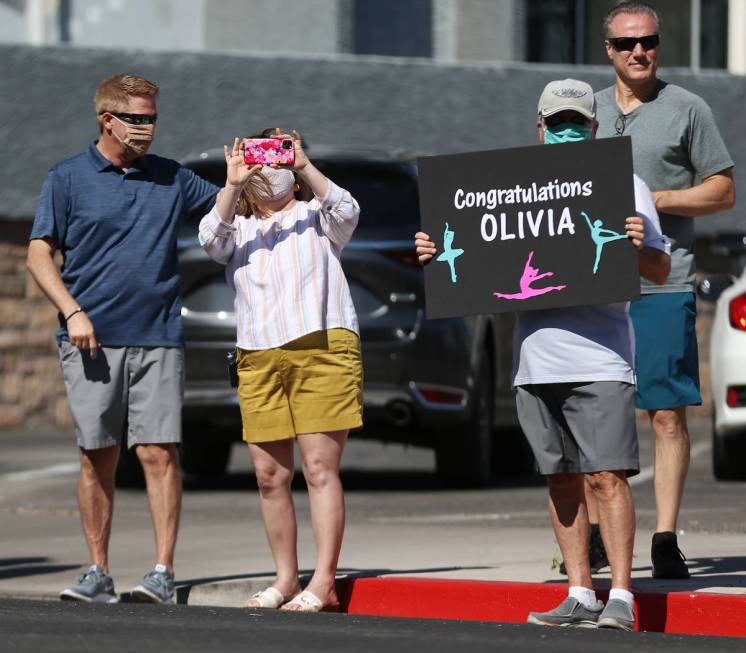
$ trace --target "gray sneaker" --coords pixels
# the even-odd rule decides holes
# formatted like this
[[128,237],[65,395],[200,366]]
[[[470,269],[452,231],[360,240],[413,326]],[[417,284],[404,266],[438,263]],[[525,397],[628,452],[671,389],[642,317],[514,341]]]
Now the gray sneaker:
[[157,564],[152,571],[148,572],[144,577],[142,582],[131,590],[131,596],[133,600],[138,602],[161,603],[169,604],[174,603],[174,578],[168,571],[167,567],[161,564]]
[[609,628],[630,631],[634,629],[635,619],[635,615],[633,609],[625,601],[618,599],[610,599],[598,620],[597,626],[600,628]]
[[603,601],[597,601],[593,609],[586,608],[581,602],[569,595],[565,600],[552,610],[548,612],[529,612],[527,622],[531,624],[537,624],[541,626],[567,626],[577,628],[594,628],[604,606]]
[[97,565],[92,565],[85,574],[80,577],[77,584],[73,587],[63,590],[59,595],[61,600],[65,600],[89,602],[115,603],[119,600],[115,591],[113,579],[103,571],[101,567]]
[[574,598],[568,596],[561,604],[552,610],[543,613],[535,612],[528,613],[527,623],[551,626],[589,628],[595,628],[604,606],[603,601],[597,601],[593,609],[586,608],[584,605]]

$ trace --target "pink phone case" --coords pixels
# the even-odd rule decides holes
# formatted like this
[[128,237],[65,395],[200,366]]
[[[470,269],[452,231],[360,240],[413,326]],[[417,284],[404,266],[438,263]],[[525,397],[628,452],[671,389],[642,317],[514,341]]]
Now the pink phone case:
[[294,161],[294,151],[291,139],[267,138],[250,139],[248,138],[243,140],[245,149],[245,162],[251,165],[256,164],[271,165],[269,164],[284,165],[293,165]]

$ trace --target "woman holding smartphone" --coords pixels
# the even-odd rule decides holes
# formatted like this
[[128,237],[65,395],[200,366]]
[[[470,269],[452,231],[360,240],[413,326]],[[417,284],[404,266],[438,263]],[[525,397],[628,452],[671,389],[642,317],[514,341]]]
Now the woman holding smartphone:
[[[339,609],[334,580],[344,531],[345,512],[343,491],[339,477],[339,464],[349,431],[362,426],[362,367],[357,318],[339,257],[357,225],[360,207],[350,194],[323,175],[306,157],[298,132],[283,135],[277,129],[277,139],[291,139],[295,156],[292,169],[246,164],[244,143],[235,138],[232,148],[224,147],[227,169],[226,183],[212,211],[200,221],[199,240],[211,258],[227,266],[227,279],[236,294],[238,393],[243,425],[243,438],[247,441],[256,474],[264,524],[277,571],[274,585],[250,597],[245,607],[279,608],[311,612]],[[303,472],[308,488],[313,531],[317,550],[315,571],[305,590],[301,591],[298,576],[296,519],[291,489],[296,439],[300,450]],[[314,195],[310,202],[295,200],[297,182],[304,182]]]

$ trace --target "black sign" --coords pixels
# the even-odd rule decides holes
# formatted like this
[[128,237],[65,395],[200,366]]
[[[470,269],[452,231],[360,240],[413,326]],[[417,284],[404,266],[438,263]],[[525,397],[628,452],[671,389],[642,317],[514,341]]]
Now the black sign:
[[637,252],[625,234],[625,217],[635,215],[634,188],[630,137],[420,158],[418,162],[422,229],[433,239],[439,252],[425,269],[427,317],[433,318],[508,311],[518,311],[623,301],[638,298],[640,286]]

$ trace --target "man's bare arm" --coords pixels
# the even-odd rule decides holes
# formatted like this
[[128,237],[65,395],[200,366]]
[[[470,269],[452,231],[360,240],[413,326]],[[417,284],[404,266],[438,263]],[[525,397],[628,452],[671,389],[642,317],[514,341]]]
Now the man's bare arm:
[[676,190],[666,190],[653,192],[656,209],[660,212],[677,215],[696,217],[709,215],[724,210],[732,208],[735,203],[735,186],[733,178],[732,169],[727,169],[707,177],[699,184],[688,189]]
[[639,252],[639,270],[641,276],[658,285],[664,284],[668,277],[671,267],[671,257],[663,251],[649,247],[643,247]]
[[26,265],[32,276],[41,289],[64,317],[73,314],[67,324],[68,334],[71,344],[80,348],[90,350],[91,358],[95,358],[98,345],[93,326],[84,311],[76,312],[81,307],[65,286],[54,260],[55,248],[51,240],[47,239],[32,239],[29,244]]

